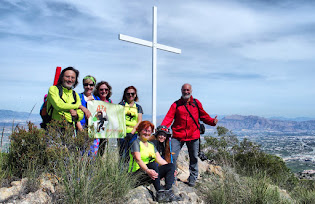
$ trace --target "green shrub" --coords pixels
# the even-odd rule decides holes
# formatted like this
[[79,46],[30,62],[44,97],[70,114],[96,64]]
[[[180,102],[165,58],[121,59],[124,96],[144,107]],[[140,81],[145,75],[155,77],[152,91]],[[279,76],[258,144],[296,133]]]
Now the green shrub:
[[276,184],[287,189],[291,189],[297,184],[298,180],[290,170],[285,164],[283,160],[279,157],[273,155],[267,154],[263,152],[258,151],[255,152],[236,153],[234,158],[236,165],[235,165],[239,172],[245,175],[249,175],[253,176],[259,173],[264,173]]
[[39,129],[33,124],[29,122],[28,125],[28,129],[21,127],[17,126],[10,136],[11,143],[10,146],[7,161],[8,168],[12,171],[13,175],[20,177],[22,176],[32,162],[36,166],[44,167],[47,163],[46,148],[46,144],[47,138],[44,130]]
[[308,204],[312,204],[315,203],[315,181],[313,180],[306,180],[302,179],[304,180],[300,180],[297,186],[292,190],[291,195],[297,202],[298,203]]
[[285,189],[292,190],[296,184],[297,184],[298,180],[291,171],[286,165],[284,161],[279,157],[265,153],[260,149],[260,146],[250,141],[246,138],[239,142],[234,134],[226,128],[218,126],[217,131],[218,137],[205,137],[206,142],[204,147],[207,151],[206,154],[208,158],[215,159],[219,164],[228,165],[236,168],[237,172],[243,175],[251,176],[255,176],[258,174],[265,174],[274,184],[279,185]]
[[217,134],[217,137],[213,137],[209,136],[205,137],[205,144],[201,146],[206,149],[206,156],[209,158],[214,159],[217,163],[229,165],[233,165],[233,154],[231,154],[231,151],[235,145],[237,145],[239,141],[238,140],[235,134],[234,134],[230,131],[224,127],[218,126],[217,128],[217,132],[214,134]]
[[215,175],[204,175],[203,177],[205,180],[201,182],[198,187],[204,197],[204,199],[207,203],[216,204],[223,204],[221,203],[232,204],[237,203],[241,204],[264,203],[293,203],[292,198],[281,195],[279,188],[276,187],[270,184],[270,180],[264,175],[258,175],[255,177],[248,177],[240,176],[232,167],[225,166],[223,169],[224,178],[221,178]]
[[56,174],[61,178],[61,183],[63,187],[57,194],[56,201],[58,203],[121,203],[124,197],[134,185],[136,179],[130,175],[126,170],[122,168],[119,162],[118,153],[116,150],[108,150],[103,157],[99,157],[92,159],[86,155],[85,153],[81,159],[77,159],[76,156],[69,154],[69,159],[65,162],[61,162],[59,165],[59,169],[56,170]]
[[7,160],[7,154],[5,153],[0,152],[0,189],[3,185],[4,179],[5,179],[9,176],[8,175],[5,164],[6,164]]
[[74,137],[74,130],[71,125],[63,121],[53,121],[48,126],[48,131],[38,128],[33,124],[29,122],[27,128],[21,127],[16,127],[10,137],[11,142],[7,159],[7,165],[14,175],[21,178],[29,166],[35,165],[38,171],[47,171],[52,172],[58,163],[59,160],[64,160],[67,152],[72,152],[79,156],[90,144],[92,140],[88,137],[87,132],[78,132],[76,137]]
[[63,121],[53,121],[48,126],[47,131],[37,128],[33,123],[28,123],[27,128],[17,127],[13,132],[10,138],[11,142],[8,154],[0,154],[0,177],[6,177],[4,170],[9,169],[13,175],[19,178],[26,177],[28,178],[27,182],[22,193],[26,193],[36,191],[39,185],[39,177],[44,172],[52,173],[60,180],[53,202],[58,203],[107,203],[120,202],[131,188],[134,186],[135,178],[131,178],[130,176],[120,163],[118,153],[116,149],[108,149],[102,158],[100,157],[93,158],[88,155],[88,150],[94,139],[88,137],[87,130],[82,132],[77,132],[75,137],[73,126]]

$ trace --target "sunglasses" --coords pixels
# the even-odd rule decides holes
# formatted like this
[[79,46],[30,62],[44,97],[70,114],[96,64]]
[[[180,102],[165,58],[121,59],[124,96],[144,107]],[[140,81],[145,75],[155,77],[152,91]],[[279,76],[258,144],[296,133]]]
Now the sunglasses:
[[134,93],[126,93],[127,97],[128,95],[133,96],[136,94]]
[[106,91],[106,92],[110,90],[107,88],[103,89],[98,89],[101,91]]
[[93,84],[85,83],[82,85],[87,86],[91,86],[91,87],[95,85]]
[[167,132],[169,132],[169,129],[165,128],[163,128],[159,129]]

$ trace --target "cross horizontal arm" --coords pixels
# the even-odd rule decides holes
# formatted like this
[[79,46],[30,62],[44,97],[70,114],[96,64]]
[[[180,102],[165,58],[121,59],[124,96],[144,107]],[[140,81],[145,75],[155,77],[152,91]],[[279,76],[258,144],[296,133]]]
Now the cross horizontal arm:
[[[119,34],[119,40],[121,40],[133,43],[138,44],[149,47],[153,47],[153,43],[149,41],[148,41],[133,37],[121,34]],[[179,54],[181,53],[181,49],[179,49],[164,45],[160,44],[156,44],[156,48],[158,49],[167,51]]]
[[172,52],[177,54],[181,54],[181,49],[175,48],[168,46],[160,44],[157,44],[156,46],[158,49],[167,51]]
[[137,38],[136,38],[129,36],[121,34],[119,34],[119,40],[121,40],[133,43],[138,44],[145,46],[152,47],[152,42],[144,40]]

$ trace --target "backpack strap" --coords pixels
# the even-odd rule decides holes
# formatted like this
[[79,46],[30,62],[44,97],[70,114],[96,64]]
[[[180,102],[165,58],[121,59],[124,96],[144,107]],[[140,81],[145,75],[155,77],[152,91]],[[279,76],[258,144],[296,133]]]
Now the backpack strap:
[[58,87],[59,93],[59,97],[66,103],[62,97],[63,93],[62,85],[60,84],[56,85],[57,89]]
[[[193,100],[198,109],[199,117],[197,118],[200,118],[200,110],[198,104],[195,99],[195,97]],[[198,119],[198,121],[199,121],[199,120]]]
[[[188,109],[185,103],[184,105],[185,107],[190,116],[193,120],[199,130],[199,127],[196,121]],[[199,120],[198,121],[199,123]]]
[[[65,103],[66,103],[64,99],[62,97],[63,93],[63,89],[61,84],[55,86],[58,88],[59,92],[59,96],[64,102]],[[71,104],[76,104],[77,98],[76,93],[73,89],[72,91],[73,97],[74,98],[74,102]],[[52,115],[52,113],[54,109],[52,105],[51,105],[47,113],[50,115]]]
[[72,89],[73,99],[74,97],[74,102],[71,104],[76,104],[77,99],[76,94],[77,93],[73,90]]
[[[193,101],[194,99],[194,102],[196,105],[198,109],[199,115],[198,120],[199,126],[200,124],[200,120],[199,122],[200,116],[200,110],[198,104],[195,99],[194,97]],[[201,140],[199,137],[199,149],[198,153],[202,152],[201,151]]]
[[[59,93],[59,97],[66,103],[64,99],[62,97],[63,93],[63,89],[61,84],[56,85],[57,89],[58,87]],[[76,104],[77,98],[76,93],[73,89],[72,91],[73,97],[74,98],[74,102],[71,104]]]
[[[59,93],[59,97],[65,102],[63,98],[62,99],[63,92],[62,87],[60,84],[55,86],[58,88]],[[47,112],[48,115],[52,116],[54,108],[53,109],[53,105],[51,105]]]

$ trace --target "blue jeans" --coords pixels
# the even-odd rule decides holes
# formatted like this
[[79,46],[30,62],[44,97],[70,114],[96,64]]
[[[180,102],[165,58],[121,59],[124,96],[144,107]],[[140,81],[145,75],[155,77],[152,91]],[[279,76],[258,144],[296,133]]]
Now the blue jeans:
[[175,154],[173,156],[173,160],[177,168],[176,162],[180,151],[184,144],[186,143],[187,149],[188,147],[189,159],[189,167],[190,175],[188,179],[188,182],[191,183],[195,183],[197,179],[198,175],[198,161],[199,143],[199,139],[188,141],[179,141],[178,139],[174,138],[172,138],[171,142],[172,150]]

